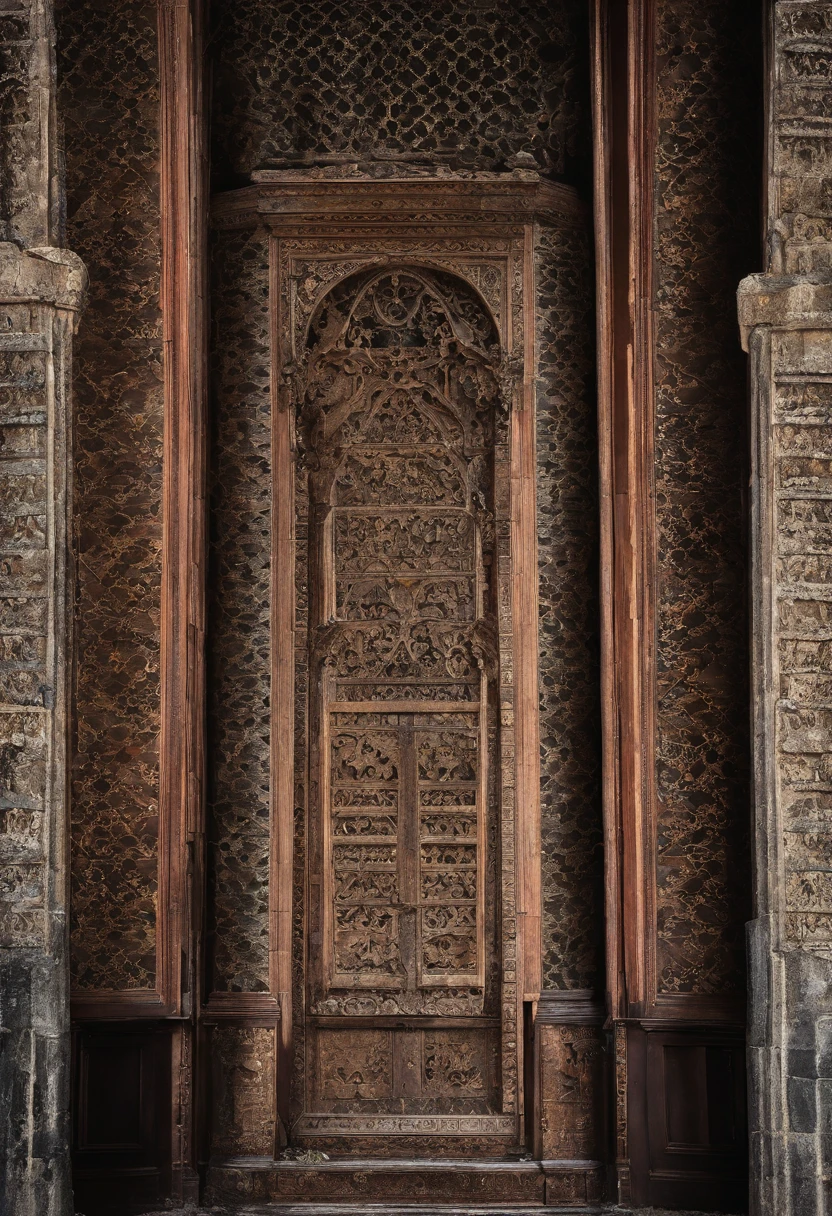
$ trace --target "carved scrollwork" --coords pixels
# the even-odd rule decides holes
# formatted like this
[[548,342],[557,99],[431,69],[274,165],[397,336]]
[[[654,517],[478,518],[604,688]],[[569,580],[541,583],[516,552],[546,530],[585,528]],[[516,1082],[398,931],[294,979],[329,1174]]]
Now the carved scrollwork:
[[495,657],[492,639],[483,631],[462,628],[455,624],[424,619],[413,623],[399,624],[385,620],[366,625],[323,627],[316,636],[314,652],[332,671],[335,678],[380,681],[395,679],[407,680],[468,681],[478,678],[480,669],[492,669]]
[[477,756],[478,740],[474,736],[455,732],[426,732],[421,736],[418,751],[419,776],[421,780],[442,782],[459,781],[471,781],[475,779],[478,765]]
[[370,448],[362,450],[350,450],[342,461],[336,477],[335,503],[342,506],[389,505],[406,504],[433,506],[466,507],[466,482],[464,469],[451,452],[441,448],[432,448],[393,452]]
[[463,1091],[484,1090],[486,1068],[482,1043],[465,1033],[442,1032],[431,1036],[426,1036],[424,1048],[424,1072],[425,1088],[443,1093]]
[[482,1014],[484,1005],[483,992],[478,990],[441,987],[431,989],[425,992],[366,992],[334,993],[312,1003],[311,1012],[315,1015],[355,1017],[370,1017],[390,1015],[463,1016],[478,1016]]
[[499,390],[498,404],[506,415],[512,409],[517,391],[522,383],[524,364],[523,357],[515,353],[504,357],[498,365],[497,374]]
[[393,909],[375,907],[371,904],[336,909],[335,930],[335,962],[336,974],[369,973],[404,976],[399,946],[399,932],[398,913]]
[[[423,837],[468,837],[476,834],[476,819],[475,815],[445,814],[423,815],[421,821],[421,829]],[[430,791],[431,795],[436,791]]]
[[332,772],[334,780],[367,781],[394,781],[398,774],[398,738],[393,732],[366,732],[356,731],[339,733],[334,737],[332,745]]
[[463,510],[443,513],[411,511],[377,515],[337,513],[335,521],[335,560],[337,573],[389,572],[394,573],[454,572],[472,570],[475,557],[474,535],[475,521],[471,514]]
[[386,815],[338,815],[333,817],[332,831],[334,836],[370,836],[386,835],[394,836],[398,834],[398,822],[396,816]]
[[339,1032],[321,1035],[319,1045],[320,1090],[323,1096],[329,1098],[379,1098],[389,1093],[391,1043],[389,1034],[383,1031],[369,1031],[358,1038]]

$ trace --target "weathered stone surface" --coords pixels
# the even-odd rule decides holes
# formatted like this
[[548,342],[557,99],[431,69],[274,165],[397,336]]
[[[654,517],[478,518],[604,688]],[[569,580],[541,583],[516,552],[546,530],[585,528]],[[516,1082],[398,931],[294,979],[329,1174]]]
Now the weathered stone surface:
[[68,1090],[69,1062],[66,957],[65,831],[66,815],[67,648],[69,629],[66,600],[67,425],[66,395],[73,314],[83,302],[86,273],[76,257],[48,247],[23,252],[16,244],[0,243],[0,303],[0,419],[4,422],[0,450],[0,753],[0,1210],[19,1216],[65,1216],[71,1205],[68,1157]]
[[46,0],[18,0],[0,6],[0,559],[0,1011],[0,1211],[13,1216],[68,1216],[72,1206],[69,1170],[69,1060],[66,943],[65,847],[68,619],[66,599],[67,387],[73,317],[85,299],[86,272],[78,257],[49,244],[56,239],[51,91],[52,51],[51,4]]
[[749,1068],[752,1204],[753,1216],[814,1216],[828,1210],[830,1178],[828,1139],[831,1107],[829,1033],[832,1022],[832,717],[832,650],[832,288],[829,214],[832,162],[829,134],[832,51],[832,5],[826,0],[780,0],[773,8],[774,35],[770,106],[772,155],[769,185],[769,272],[744,279],[738,297],[743,343],[751,354],[752,381],[754,669],[753,704],[755,751],[756,864],[755,917],[749,927],[750,983]]
[[[743,285],[750,332],[756,421],[755,466],[755,715],[757,742],[756,796],[758,827],[757,919],[751,925],[752,1018],[749,1039],[752,1151],[759,1183],[755,1212],[822,1212],[825,1165],[822,1132],[828,1118],[824,1028],[832,1017],[832,838],[829,815],[832,786],[832,721],[829,696],[830,586],[832,579],[832,536],[825,526],[830,494],[828,471],[832,454],[832,411],[825,402],[825,383],[832,369],[832,311],[826,318],[829,329],[816,328],[824,316],[815,308],[808,329],[804,296],[790,279],[758,275]],[[752,308],[756,288],[759,311]]]

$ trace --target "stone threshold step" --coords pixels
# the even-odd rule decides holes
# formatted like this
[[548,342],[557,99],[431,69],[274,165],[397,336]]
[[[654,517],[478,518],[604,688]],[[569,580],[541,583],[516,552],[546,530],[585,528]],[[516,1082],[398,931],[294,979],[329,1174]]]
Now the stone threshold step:
[[[608,1206],[580,1207],[551,1207],[540,1204],[489,1204],[473,1206],[461,1206],[453,1204],[386,1204],[364,1203],[359,1204],[301,1203],[297,1204],[273,1204],[238,1207],[216,1206],[208,1208],[165,1209],[164,1216],[550,1216],[618,1216],[618,1210]],[[145,1216],[161,1216],[161,1213],[146,1213]],[[688,1216],[684,1213],[673,1213],[673,1216]],[[641,1216],[627,1212],[625,1216]]]
[[603,1166],[597,1161],[540,1161],[509,1159],[333,1159],[318,1161],[236,1158],[212,1162],[207,1177],[209,1203],[239,1207],[299,1203],[361,1205],[364,1211],[372,1205],[409,1208],[412,1216],[416,1206],[444,1205],[446,1211],[474,1206],[512,1205],[522,1211],[524,1207],[584,1211],[602,1211]]
[[[715,1216],[715,1214],[689,1211],[669,1211],[665,1209],[623,1207],[609,1204],[593,1207],[552,1207],[539,1204],[459,1206],[451,1204],[416,1204],[396,1205],[368,1203],[354,1204],[303,1203],[299,1204],[273,1204],[230,1208],[226,1207],[165,1209],[164,1216],[551,1216],[646,1216]],[[160,1216],[160,1212],[147,1212],[143,1216]]]
[[579,1213],[583,1216],[603,1216],[603,1209],[574,1208],[564,1209],[548,1208],[540,1204],[528,1205],[481,1205],[474,1207],[443,1204],[405,1204],[397,1205],[364,1203],[360,1204],[312,1204],[270,1205],[244,1209],[227,1216],[544,1216],[549,1213]]

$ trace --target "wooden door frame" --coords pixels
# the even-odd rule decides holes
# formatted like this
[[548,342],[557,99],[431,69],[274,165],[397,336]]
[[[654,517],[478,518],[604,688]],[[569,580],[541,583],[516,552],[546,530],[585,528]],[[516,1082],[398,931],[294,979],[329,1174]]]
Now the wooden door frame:
[[[300,379],[296,352],[286,352],[282,311],[291,306],[289,288],[301,271],[283,266],[290,249],[305,271],[315,252],[324,263],[340,257],[354,265],[388,260],[424,262],[465,277],[465,263],[503,258],[512,247],[515,270],[507,271],[502,331],[511,338],[512,326],[523,331],[522,349],[508,351],[504,377],[514,398],[511,472],[507,491],[512,512],[503,563],[503,630],[514,646],[514,659],[502,697],[504,758],[519,756],[514,781],[503,794],[506,815],[502,854],[510,871],[504,886],[504,915],[518,944],[507,949],[503,997],[510,1007],[512,1049],[516,1057],[510,1095],[517,1143],[521,1137],[523,1021],[524,1004],[536,1002],[541,984],[539,769],[537,659],[537,582],[534,408],[534,230],[537,222],[573,227],[584,222],[574,191],[541,181],[536,174],[517,174],[514,180],[484,175],[477,179],[350,179],[348,183],[307,173],[262,172],[253,186],[215,198],[212,222],[219,228],[259,229],[270,245],[274,522],[273,532],[272,703],[273,826],[272,830],[269,994],[212,994],[206,1011],[207,1017],[261,1018],[279,1006],[278,1087],[281,1118],[290,1118],[287,1080],[293,1055],[292,994],[295,672],[289,657],[296,628],[293,582],[284,575],[294,564],[293,407]],[[329,291],[334,282],[332,266],[321,280]]]

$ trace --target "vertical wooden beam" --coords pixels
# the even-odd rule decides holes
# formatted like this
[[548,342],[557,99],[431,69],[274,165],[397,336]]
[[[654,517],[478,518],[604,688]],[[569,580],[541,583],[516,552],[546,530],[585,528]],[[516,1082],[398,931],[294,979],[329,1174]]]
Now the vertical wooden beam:
[[622,939],[622,907],[619,809],[618,707],[613,624],[614,582],[612,573],[614,557],[612,461],[612,387],[614,380],[612,267],[613,263],[612,225],[623,183],[612,178],[612,117],[608,100],[613,84],[608,10],[604,0],[592,0],[592,69],[594,222],[596,249],[596,306],[597,338],[600,568],[599,573],[601,646],[602,776],[605,858],[605,906],[607,1002],[611,1016],[620,1016],[624,990]]
[[159,0],[159,47],[161,94],[161,303],[163,319],[165,409],[164,448],[161,661],[161,705],[158,952],[159,986],[165,1013],[187,1016],[192,1007],[195,977],[193,863],[201,855],[204,709],[205,390],[205,220],[206,178],[198,46],[201,35],[201,0]]
[[278,242],[270,241],[270,312],[273,374],[271,384],[273,465],[276,475],[273,503],[272,558],[273,647],[272,658],[273,713],[271,745],[273,774],[270,879],[270,987],[279,1002],[280,1017],[277,1048],[278,1118],[285,1129],[290,1117],[292,1055],[292,906],[295,786],[295,590],[293,573],[295,561],[295,503],[293,434],[293,402],[284,373],[285,354],[281,349],[281,308]]
[[650,158],[651,73],[648,62],[653,4],[648,0],[621,5],[595,0],[593,21],[595,180],[595,225],[597,250],[600,502],[601,511],[602,704],[607,937],[607,979],[609,1011],[615,1018],[645,1011],[653,972],[649,927],[654,916],[652,886],[654,646],[653,588],[654,562],[652,459],[651,288],[652,224]]
[[[205,151],[201,75],[202,0],[159,0],[160,126],[161,157],[160,210],[162,255],[160,297],[163,322],[164,425],[162,591],[161,600],[161,720],[159,818],[159,912],[157,924],[157,983],[165,1015],[192,1020],[198,1002],[203,870],[204,699],[206,414],[205,405],[207,156]],[[174,1033],[172,1043],[172,1192],[177,1201],[198,1200],[194,1133],[197,1072],[193,1056],[193,1026],[184,1024]]]
[[525,226],[523,253],[524,326],[523,379],[519,408],[513,418],[513,457],[516,479],[512,487],[513,512],[515,679],[515,731],[517,758],[517,807],[523,810],[517,816],[517,908],[519,949],[518,999],[521,1003],[519,1014],[522,1023],[522,1002],[536,1002],[540,993],[542,966],[539,723],[538,654],[537,531],[536,522],[535,351],[534,226]]
[[[160,208],[162,255],[160,297],[163,325],[164,415],[163,529],[161,625],[161,737],[160,742],[158,984],[165,1014],[192,1019],[198,1002],[203,873],[203,842],[205,559],[206,412],[205,408],[207,155],[205,150],[201,69],[202,0],[159,0],[160,126],[161,157]],[[199,1185],[195,1169],[195,1110],[198,1086],[192,1025],[182,1025],[172,1038],[172,1192],[177,1201],[198,1200]]]

